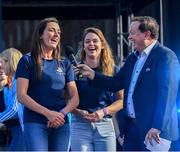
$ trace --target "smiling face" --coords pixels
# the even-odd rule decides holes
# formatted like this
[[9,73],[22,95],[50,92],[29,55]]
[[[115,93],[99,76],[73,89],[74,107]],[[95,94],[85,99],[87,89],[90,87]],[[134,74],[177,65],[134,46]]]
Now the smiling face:
[[54,22],[49,22],[48,24],[47,22],[46,28],[45,28],[43,33],[40,38],[42,41],[43,48],[46,50],[51,50],[56,49],[60,41],[60,28],[58,24]]
[[10,66],[7,58],[5,57],[1,57],[1,61],[2,67],[6,75],[10,75],[11,74],[10,70]]
[[146,36],[146,32],[142,33],[139,29],[139,27],[140,23],[137,21],[133,22],[132,22],[130,26],[128,39],[132,42],[134,49],[139,51],[143,50],[146,46],[145,45]]
[[10,76],[11,74],[11,76],[15,74],[17,67],[17,65],[19,61],[22,56],[22,53],[18,50],[14,48],[9,48],[5,50],[3,50],[3,53],[2,51],[0,55],[2,66],[3,67],[5,74],[6,72],[6,75]]
[[102,47],[102,43],[100,39],[97,34],[90,32],[88,33],[87,34],[84,39],[84,49],[86,54],[86,58],[100,58]]

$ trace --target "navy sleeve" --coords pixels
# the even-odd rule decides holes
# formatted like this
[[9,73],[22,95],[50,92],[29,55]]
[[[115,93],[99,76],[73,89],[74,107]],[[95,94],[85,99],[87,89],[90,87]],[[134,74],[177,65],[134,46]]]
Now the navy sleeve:
[[[117,99],[117,94],[116,96],[117,91],[116,93],[111,93],[111,103],[115,102]],[[120,67],[119,66],[115,66],[114,71],[114,75],[118,73],[120,69]]]
[[106,76],[100,73],[96,72],[95,71],[95,75],[94,80],[90,81],[90,84],[95,87],[110,91],[111,92],[116,92],[122,89],[123,89],[123,87],[124,67],[123,67],[118,71],[117,75],[116,73],[113,77]]
[[24,55],[20,60],[17,67],[15,78],[18,79],[16,78],[20,77],[28,79],[30,78],[30,67],[31,69],[30,60],[30,56]]

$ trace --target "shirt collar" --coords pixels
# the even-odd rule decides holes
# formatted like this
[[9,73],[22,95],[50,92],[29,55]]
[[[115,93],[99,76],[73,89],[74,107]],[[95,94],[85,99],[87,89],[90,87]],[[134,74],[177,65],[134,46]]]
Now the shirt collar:
[[135,56],[138,57],[145,55],[148,56],[155,44],[156,44],[157,40],[154,40],[153,43],[152,43],[147,47],[143,50],[141,54],[137,51],[134,51]]
[[155,44],[156,44],[157,40],[154,40],[153,43],[152,43],[147,47],[143,50],[143,54],[144,53],[148,56]]

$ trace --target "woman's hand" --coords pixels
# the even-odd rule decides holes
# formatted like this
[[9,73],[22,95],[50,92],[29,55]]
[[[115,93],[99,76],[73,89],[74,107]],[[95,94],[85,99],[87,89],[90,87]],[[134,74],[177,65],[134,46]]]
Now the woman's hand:
[[58,128],[60,126],[64,125],[65,121],[64,119],[64,115],[60,112],[52,111],[51,110],[47,116],[48,122],[47,127],[50,128]]
[[73,114],[77,115],[83,118],[84,118],[85,115],[90,113],[86,110],[84,110],[76,108],[77,109],[73,110]]
[[91,122],[96,122],[102,119],[103,119],[104,115],[104,113],[102,109],[98,110],[90,114],[85,114],[83,118]]

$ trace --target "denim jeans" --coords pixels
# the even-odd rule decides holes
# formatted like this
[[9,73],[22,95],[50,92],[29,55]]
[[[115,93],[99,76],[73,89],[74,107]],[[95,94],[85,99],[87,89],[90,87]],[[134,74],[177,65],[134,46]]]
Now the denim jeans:
[[22,129],[20,125],[16,125],[16,126],[11,127],[11,131],[12,139],[9,149],[11,151],[25,151],[26,149],[24,137],[24,135],[22,131]]
[[74,151],[116,151],[116,141],[114,127],[111,118],[105,118],[100,121],[91,123],[92,122],[88,122],[77,116],[73,115],[72,117],[71,130],[71,150]]
[[69,124],[64,124],[63,126],[56,128],[47,128],[47,124],[35,123],[25,123],[24,126],[24,132],[27,148],[27,150],[32,151],[68,151],[69,149],[69,137],[70,135]]

